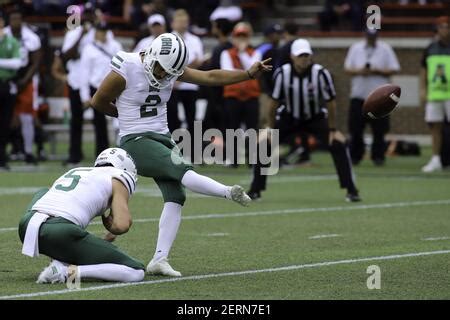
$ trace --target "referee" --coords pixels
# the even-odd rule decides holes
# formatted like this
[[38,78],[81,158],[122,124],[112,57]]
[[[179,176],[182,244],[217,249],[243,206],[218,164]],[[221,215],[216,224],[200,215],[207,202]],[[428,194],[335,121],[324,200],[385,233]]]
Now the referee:
[[[291,49],[291,62],[283,65],[274,72],[274,88],[270,99],[271,103],[270,108],[271,112],[269,127],[279,129],[280,142],[293,133],[307,133],[316,134],[322,143],[327,143],[338,175],[341,188],[347,188],[346,201],[356,202],[361,200],[354,182],[351,161],[346,140],[342,133],[336,129],[336,95],[332,78],[328,70],[318,64],[313,63],[312,58],[313,53],[309,41],[302,39],[298,39],[293,42]],[[261,198],[261,191],[265,190],[267,177],[261,174],[261,165],[259,161],[253,168],[253,178],[249,195],[253,199]],[[275,127],[273,124],[275,117],[275,110],[277,110]]]

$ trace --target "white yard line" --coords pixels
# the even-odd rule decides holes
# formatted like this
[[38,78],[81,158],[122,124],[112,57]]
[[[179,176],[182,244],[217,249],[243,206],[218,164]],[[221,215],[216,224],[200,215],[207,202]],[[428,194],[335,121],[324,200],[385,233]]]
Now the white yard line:
[[[318,181],[331,181],[337,179],[337,175],[333,174],[326,175],[304,175],[284,176],[280,176],[270,177],[270,183],[276,184],[281,183],[301,182]],[[373,178],[394,179],[400,181],[414,181],[430,179],[432,176],[424,175],[417,175],[413,176],[401,175],[400,176],[396,175],[380,175],[359,173],[359,177],[369,178]],[[249,184],[251,181],[251,179],[242,179],[238,181],[241,184]],[[435,176],[431,178],[437,177],[442,178],[442,176]]]
[[330,238],[337,237],[341,237],[341,235],[337,234],[323,234],[321,235],[317,235],[309,237],[309,239],[313,240],[315,239]]
[[16,231],[17,231],[18,228],[16,227],[10,227],[8,228],[0,228],[0,232]]
[[[6,187],[0,187],[0,196],[20,195],[27,194],[33,195],[32,194],[45,187],[14,187],[10,188]],[[147,197],[162,197],[161,191],[156,187],[138,187],[135,193]],[[189,197],[200,198],[206,197],[207,196],[187,191],[189,192]]]
[[446,236],[441,236],[443,237],[432,237],[424,238],[421,240],[428,241],[433,241],[446,240],[450,239],[450,237]]
[[[298,182],[319,181],[329,181],[338,179],[336,174],[319,174],[317,175],[276,176],[270,178],[271,182],[275,184],[280,183]],[[40,187],[0,187],[0,196],[4,196],[20,194],[34,194],[38,190],[45,186]],[[136,193],[151,197],[160,197],[161,193],[157,186],[141,187],[137,186]],[[422,176],[418,175],[409,177],[405,175],[405,176],[391,176],[387,175],[382,177],[386,179],[394,179],[410,181],[429,179],[429,176],[425,175]],[[247,184],[251,182],[247,177],[246,179],[242,179],[237,183],[243,184]],[[190,193],[189,197],[204,197],[206,196],[191,192]],[[381,177],[378,175],[373,175],[371,176],[364,176],[367,177]]]
[[9,299],[17,299],[38,297],[71,293],[76,293],[90,291],[94,291],[142,285],[146,285],[194,280],[200,280],[213,278],[237,276],[273,272],[277,272],[297,270],[309,268],[313,268],[336,265],[348,264],[373,261],[393,260],[396,259],[418,257],[436,255],[449,254],[450,250],[440,250],[438,251],[422,252],[401,254],[373,257],[350,259],[297,265],[293,265],[282,267],[241,271],[211,274],[197,275],[175,278],[171,278],[156,280],[151,280],[133,283],[120,283],[88,287],[77,290],[63,289],[64,290],[47,291],[0,296],[0,300]]
[[[424,201],[402,202],[386,203],[366,205],[353,205],[330,207],[308,208],[295,208],[279,210],[275,210],[246,212],[235,212],[217,213],[203,214],[187,216],[183,216],[182,220],[216,219],[225,218],[247,217],[258,216],[283,215],[285,214],[302,213],[329,212],[348,211],[353,211],[373,209],[383,209],[405,207],[423,206],[444,205],[450,205],[450,199],[444,200],[432,200]],[[157,218],[149,218],[133,219],[133,223],[159,222],[159,217]],[[17,228],[8,227],[6,228],[0,228],[0,232],[11,231],[17,230]],[[94,221],[89,225],[101,225],[101,221]]]
[[27,194],[33,194],[43,187],[14,187],[10,188],[6,187],[0,187],[0,196],[16,195]]
[[[325,181],[336,180],[338,175],[332,174],[328,175],[309,175],[287,176],[283,176],[271,177],[270,180],[271,183],[277,183],[296,182],[300,182],[305,181],[303,182],[312,181]],[[238,182],[242,184],[250,183],[252,181],[248,179],[242,179]]]

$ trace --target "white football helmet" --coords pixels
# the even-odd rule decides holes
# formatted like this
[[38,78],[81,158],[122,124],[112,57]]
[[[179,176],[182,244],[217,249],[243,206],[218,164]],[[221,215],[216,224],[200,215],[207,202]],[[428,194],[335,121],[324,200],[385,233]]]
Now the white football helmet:
[[[144,54],[143,63],[147,79],[152,87],[159,89],[167,87],[174,78],[178,78],[182,75],[187,64],[188,64],[189,56],[188,50],[182,38],[176,33],[163,33],[153,40],[150,46],[145,50]],[[163,79],[157,79],[153,72],[157,62],[164,69],[167,74]]]
[[136,181],[137,179],[137,170],[134,161],[128,153],[124,149],[118,148],[108,148],[101,152],[98,156],[95,162],[94,166],[103,166],[109,164],[116,168],[126,171],[132,174]]

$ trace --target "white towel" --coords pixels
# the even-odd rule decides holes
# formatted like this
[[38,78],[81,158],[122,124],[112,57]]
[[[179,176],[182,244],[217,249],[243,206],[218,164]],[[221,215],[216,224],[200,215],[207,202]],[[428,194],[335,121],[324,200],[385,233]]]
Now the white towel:
[[31,219],[30,219],[27,227],[25,236],[22,250],[22,254],[32,257],[36,257],[39,256],[39,246],[38,242],[40,226],[50,217],[44,213],[35,212]]

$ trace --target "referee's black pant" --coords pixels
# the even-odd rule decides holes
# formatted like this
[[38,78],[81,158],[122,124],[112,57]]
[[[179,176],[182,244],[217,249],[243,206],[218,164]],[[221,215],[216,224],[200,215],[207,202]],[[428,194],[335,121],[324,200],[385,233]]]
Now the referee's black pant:
[[[279,130],[279,135],[280,143],[284,142],[291,134],[296,133],[304,134],[305,133],[313,134],[318,137],[322,144],[329,146],[327,147],[332,157],[333,161],[339,180],[341,188],[345,188],[350,193],[358,193],[354,180],[351,161],[347,144],[335,140],[331,145],[328,145],[329,135],[328,121],[323,115],[319,118],[303,122],[298,122],[289,116],[287,117],[280,116],[274,128]],[[261,174],[261,168],[266,167],[258,161],[253,167],[253,177],[250,189],[250,192],[259,192],[266,189],[267,176]]]
[[1,99],[0,108],[0,161],[0,166],[5,166],[7,161],[6,150],[6,146],[8,142],[11,124],[15,102],[16,95],[10,93],[10,82],[8,81],[0,80],[0,95]]
[[194,159],[194,139],[200,139],[201,142],[203,137],[194,137],[194,126],[196,111],[196,103],[198,96],[198,90],[173,90],[170,98],[167,103],[167,114],[168,128],[172,134],[177,128],[178,130],[181,126],[181,122],[178,116],[178,102],[181,102],[183,106],[185,114],[185,118],[187,125],[187,129],[190,134],[191,138],[191,151],[190,160],[193,161]]
[[[226,129],[231,129],[236,130],[240,128],[242,123],[244,124],[246,130],[251,129],[258,129],[259,115],[259,102],[258,98],[251,98],[244,101],[233,98],[224,98],[224,108],[226,115]],[[237,167],[238,163],[238,159],[237,138],[234,138],[235,140],[233,144],[234,151],[233,152],[233,159],[227,159],[232,161],[233,166]],[[226,145],[230,145],[227,142]]]
[[[76,163],[81,161],[83,159],[82,148],[83,115],[84,111],[80,96],[79,90],[75,90],[69,86],[69,94],[71,110],[70,131],[70,138],[69,157],[68,162]],[[95,130],[96,148],[96,157],[105,149],[109,147],[109,143],[106,118],[104,114],[94,109],[94,115],[93,122]],[[96,92],[96,88],[91,87],[91,97]]]
[[181,127],[181,122],[178,116],[178,102],[182,103],[184,109],[188,131],[193,135],[195,117],[196,111],[196,104],[198,93],[196,90],[173,90],[170,98],[167,103],[167,111],[168,125],[170,132],[172,132],[177,129]]
[[382,163],[385,159],[386,146],[385,135],[389,130],[390,125],[389,116],[381,119],[368,119],[363,116],[362,107],[365,100],[354,98],[351,101],[349,112],[348,125],[350,136],[350,152],[353,164],[358,164],[362,159],[365,153],[364,132],[365,127],[368,121],[372,129],[373,137],[373,142],[371,148],[371,159],[377,163]]

